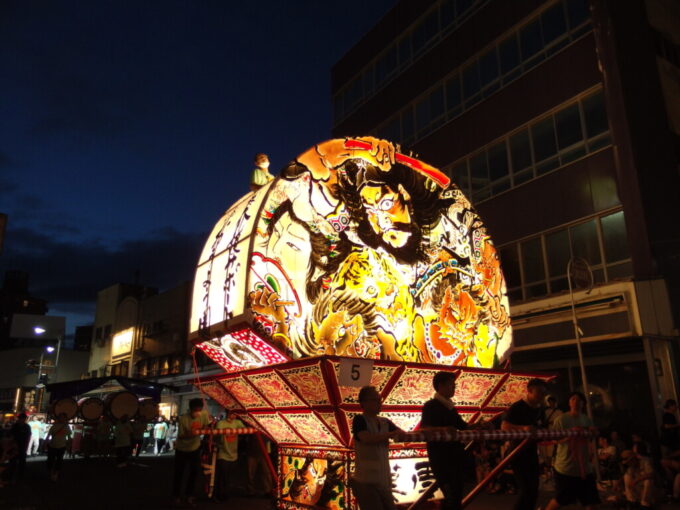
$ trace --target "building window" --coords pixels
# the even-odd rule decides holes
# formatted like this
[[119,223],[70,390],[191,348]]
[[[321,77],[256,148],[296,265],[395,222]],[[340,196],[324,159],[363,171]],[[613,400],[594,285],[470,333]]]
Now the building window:
[[626,279],[632,277],[632,263],[629,252],[623,211],[618,211],[555,230],[544,233],[518,243],[510,243],[499,248],[499,252],[508,290],[508,296],[511,302],[518,302],[568,290],[567,267],[570,257],[581,257],[588,261],[593,273],[595,284],[622,279]]
[[[546,58],[552,55],[583,35],[591,26],[585,6],[586,17],[574,14],[572,21],[567,25],[565,14],[568,10],[567,5],[573,3],[580,4],[580,7],[569,7],[576,13],[581,12],[586,0],[563,0],[552,7],[501,41],[479,53],[477,57],[465,63],[442,81],[446,91],[446,122],[451,120],[531,69]],[[434,126],[419,126],[418,136],[414,141],[427,135]],[[420,104],[425,98],[421,97],[403,108],[402,112],[413,111],[416,104]],[[403,132],[401,137],[393,139],[407,144],[408,137]],[[550,161],[545,165],[544,172],[555,162]]]
[[[451,172],[454,182],[476,203],[491,197],[572,162],[611,143],[603,102],[602,92],[598,91],[589,95],[531,123],[510,135],[496,141],[469,158],[471,177],[470,181],[460,171],[465,164],[459,161],[455,165],[456,171]],[[487,153],[486,160],[479,155]]]

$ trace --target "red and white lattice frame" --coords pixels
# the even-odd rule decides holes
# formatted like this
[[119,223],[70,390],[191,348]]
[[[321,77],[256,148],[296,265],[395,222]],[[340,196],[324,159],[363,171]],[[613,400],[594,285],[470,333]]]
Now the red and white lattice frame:
[[[285,445],[335,449],[351,448],[351,419],[361,411],[356,399],[357,389],[340,387],[338,383],[339,356],[323,356],[214,376],[201,382],[218,381],[228,394],[256,421],[258,426],[279,443]],[[511,373],[506,371],[461,367],[448,367],[375,360],[371,383],[379,389],[384,401],[382,413],[406,431],[418,428],[422,404],[433,396],[432,378],[437,371],[444,370],[454,373],[457,378],[455,402],[462,417],[471,422],[496,417],[524,395],[527,381],[533,377],[552,378],[543,374]],[[214,392],[214,386],[205,386]]]

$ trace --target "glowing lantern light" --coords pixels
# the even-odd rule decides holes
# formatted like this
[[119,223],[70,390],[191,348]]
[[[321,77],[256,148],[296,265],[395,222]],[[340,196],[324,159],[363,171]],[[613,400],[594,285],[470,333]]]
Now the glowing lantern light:
[[[365,136],[357,139],[330,140],[309,149],[283,170],[279,177],[237,201],[215,225],[200,256],[195,279],[190,326],[190,339],[226,371],[197,383],[202,391],[226,408],[248,414],[248,422],[276,441],[279,447],[279,506],[296,509],[301,504],[325,508],[347,508],[353,503],[347,486],[352,462],[350,427],[353,416],[361,412],[357,399],[358,388],[341,386],[343,358],[371,358],[370,382],[384,398],[383,414],[407,431],[417,427],[423,403],[432,396],[431,378],[440,368],[455,373],[459,385],[455,404],[466,421],[493,418],[522,396],[530,374],[515,374],[493,369],[510,355],[512,344],[506,288],[497,253],[479,217],[461,191],[440,170],[409,156],[399,154],[391,143]],[[421,476],[424,445],[390,449],[390,463],[396,475],[399,502],[413,501],[428,482]]]

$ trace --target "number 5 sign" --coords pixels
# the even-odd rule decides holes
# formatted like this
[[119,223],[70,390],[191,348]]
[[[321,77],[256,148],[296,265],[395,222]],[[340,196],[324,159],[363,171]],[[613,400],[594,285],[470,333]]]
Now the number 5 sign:
[[373,360],[368,359],[346,358],[340,358],[339,375],[339,386],[362,387],[370,384],[373,365]]

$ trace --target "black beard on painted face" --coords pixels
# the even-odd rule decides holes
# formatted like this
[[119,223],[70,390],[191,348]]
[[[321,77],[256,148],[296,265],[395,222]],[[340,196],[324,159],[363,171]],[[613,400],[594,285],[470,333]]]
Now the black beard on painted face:
[[381,248],[395,257],[399,262],[407,264],[414,264],[423,258],[422,240],[423,238],[421,228],[414,223],[407,224],[401,223],[393,225],[394,229],[411,233],[406,243],[400,247],[394,247],[384,240],[381,234],[376,233],[365,214],[358,229],[361,240],[367,245],[375,249]]

